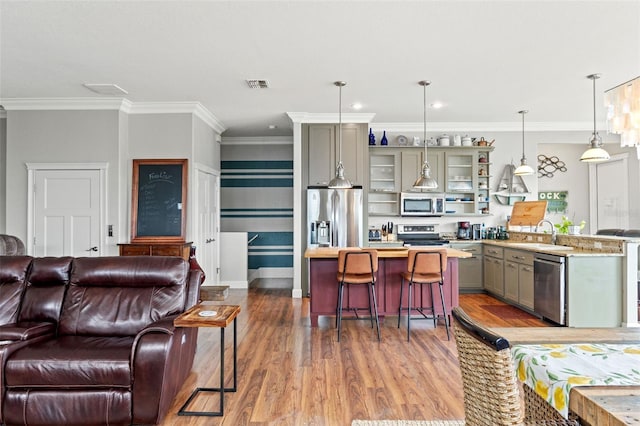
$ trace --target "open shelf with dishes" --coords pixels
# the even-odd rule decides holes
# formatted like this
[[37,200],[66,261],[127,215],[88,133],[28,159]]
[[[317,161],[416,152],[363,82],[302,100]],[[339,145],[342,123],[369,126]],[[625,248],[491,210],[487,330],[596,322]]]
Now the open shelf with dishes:
[[[445,197],[445,216],[473,216],[490,214],[490,196],[491,164],[488,158],[494,147],[429,147],[429,161],[431,168],[431,176],[435,177],[439,185],[438,189],[433,192],[443,193]],[[368,213],[374,216],[396,216],[400,214],[400,195],[402,191],[411,191],[411,184],[415,179],[422,163],[422,152],[408,145],[407,147],[369,147],[369,170]]]

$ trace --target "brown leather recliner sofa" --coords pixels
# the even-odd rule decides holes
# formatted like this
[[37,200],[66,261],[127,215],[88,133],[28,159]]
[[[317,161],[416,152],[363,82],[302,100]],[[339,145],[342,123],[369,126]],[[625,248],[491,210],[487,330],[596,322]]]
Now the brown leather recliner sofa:
[[0,425],[102,425],[157,424],[162,420],[191,369],[195,353],[197,328],[174,328],[172,319],[197,302],[203,271],[189,268],[189,262],[177,257],[163,257],[33,258],[26,256],[2,256],[0,260]]

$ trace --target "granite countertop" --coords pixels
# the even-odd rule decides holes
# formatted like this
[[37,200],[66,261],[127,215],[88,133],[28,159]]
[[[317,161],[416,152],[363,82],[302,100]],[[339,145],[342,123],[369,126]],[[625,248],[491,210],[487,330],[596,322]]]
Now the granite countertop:
[[[529,251],[568,257],[597,257],[610,256],[623,257],[624,253],[606,252],[600,252],[577,247],[571,247],[559,245],[521,241],[499,240],[481,240],[485,244],[506,248]],[[567,249],[559,249],[559,247],[567,247]]]
[[[337,260],[339,248],[319,247],[317,248],[306,248],[304,255],[305,258],[336,258]],[[408,247],[400,247],[396,248],[377,248],[379,258],[406,258],[408,253]],[[447,248],[447,257],[465,258],[472,257],[473,254],[452,248]],[[410,247],[414,249],[419,247]],[[429,247],[433,249],[433,246]]]

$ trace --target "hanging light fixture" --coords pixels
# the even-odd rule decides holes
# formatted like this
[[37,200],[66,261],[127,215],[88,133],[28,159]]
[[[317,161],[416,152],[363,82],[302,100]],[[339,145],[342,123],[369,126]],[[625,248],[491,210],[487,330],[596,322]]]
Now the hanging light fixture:
[[587,162],[600,162],[609,160],[610,156],[607,151],[602,148],[603,143],[601,138],[598,134],[596,128],[596,107],[595,100],[596,96],[595,81],[600,78],[600,74],[592,74],[587,76],[587,78],[593,80],[593,99],[594,121],[594,128],[592,136],[589,143],[590,147],[582,154],[580,161]]
[[421,169],[420,176],[413,185],[414,188],[419,189],[426,189],[428,190],[437,189],[438,185],[436,180],[430,176],[431,170],[428,162],[427,151],[426,124],[426,112],[427,108],[426,95],[426,87],[430,85],[431,81],[424,80],[417,83],[423,86],[423,98],[424,102],[423,117],[423,132],[424,154],[423,164]]
[[342,94],[342,87],[346,85],[346,82],[342,81],[337,81],[333,84],[339,88],[339,115],[338,138],[339,145],[338,146],[338,161],[336,167],[336,173],[334,178],[329,182],[328,187],[334,189],[347,189],[352,188],[352,184],[344,175],[344,168],[341,157],[342,153]]
[[515,169],[514,174],[520,176],[529,175],[533,175],[534,171],[528,164],[527,166],[527,161],[525,155],[525,149],[524,126],[524,122],[525,114],[529,112],[526,110],[522,110],[517,112],[522,115],[522,156],[520,166]]
[[640,76],[605,91],[605,105],[608,107],[607,116],[608,132],[615,134],[620,134],[621,147],[636,147],[637,157],[640,160]]

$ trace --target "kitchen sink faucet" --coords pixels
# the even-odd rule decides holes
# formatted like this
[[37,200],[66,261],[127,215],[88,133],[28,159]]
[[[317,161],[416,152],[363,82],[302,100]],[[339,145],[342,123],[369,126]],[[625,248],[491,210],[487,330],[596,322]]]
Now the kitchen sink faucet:
[[551,229],[552,239],[551,243],[555,245],[556,243],[557,234],[556,229],[552,222],[551,221],[546,219],[541,219],[538,223],[535,228],[535,232],[538,233],[539,229],[539,227],[540,229],[542,224],[547,223],[549,224]]

